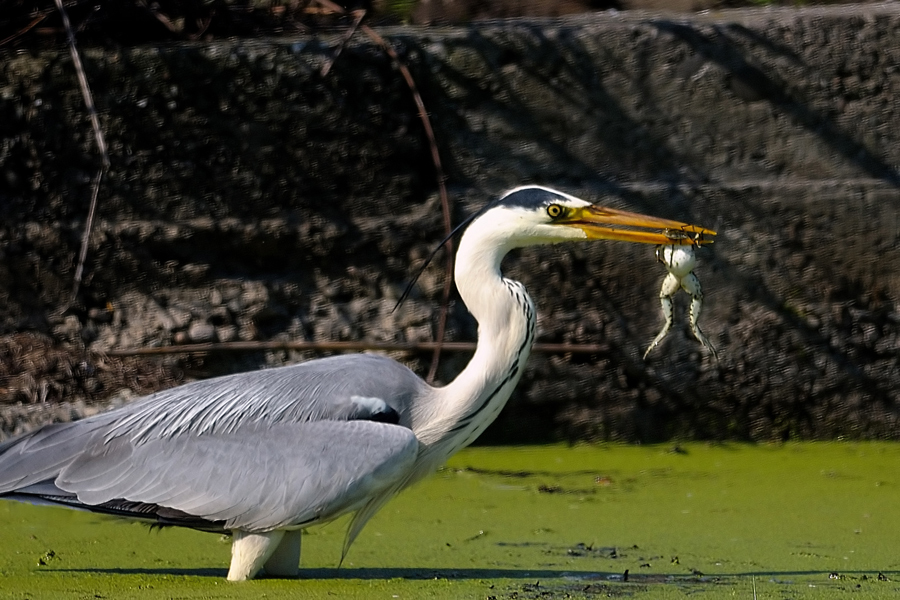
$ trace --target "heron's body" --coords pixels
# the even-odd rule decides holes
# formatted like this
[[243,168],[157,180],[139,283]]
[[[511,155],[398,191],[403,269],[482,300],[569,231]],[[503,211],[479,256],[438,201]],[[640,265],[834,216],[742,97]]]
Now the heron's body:
[[[510,249],[526,245],[595,237],[652,243],[673,242],[662,235],[597,226],[608,222],[667,228],[684,224],[641,217],[650,224],[628,223],[638,216],[597,208],[554,190],[534,187],[514,190],[483,211],[467,228],[457,255],[456,274],[459,293],[479,324],[479,341],[473,359],[454,381],[441,388],[431,387],[405,367],[385,357],[364,354],[326,358],[295,365],[198,381],[157,393],[127,406],[73,423],[51,425],[0,445],[0,497],[42,504],[54,504],[206,530],[234,533],[230,580],[252,579],[263,566],[269,575],[295,575],[299,565],[301,528],[355,512],[345,543],[345,552],[370,517],[393,495],[432,472],[451,455],[474,440],[496,418],[521,376],[535,336],[535,307],[521,284],[502,277],[499,264]],[[603,222],[591,211],[603,210]]]

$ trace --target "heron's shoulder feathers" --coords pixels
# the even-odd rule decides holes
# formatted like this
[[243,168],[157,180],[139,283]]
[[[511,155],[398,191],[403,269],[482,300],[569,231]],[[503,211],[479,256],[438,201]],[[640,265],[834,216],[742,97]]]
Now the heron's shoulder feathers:
[[360,354],[330,357],[293,365],[230,375],[190,383],[156,393],[120,410],[120,416],[110,427],[108,437],[127,436],[138,442],[154,437],[170,437],[183,433],[235,432],[244,427],[260,424],[292,423],[325,420],[366,420],[403,423],[411,401],[428,388],[410,369],[383,356]]

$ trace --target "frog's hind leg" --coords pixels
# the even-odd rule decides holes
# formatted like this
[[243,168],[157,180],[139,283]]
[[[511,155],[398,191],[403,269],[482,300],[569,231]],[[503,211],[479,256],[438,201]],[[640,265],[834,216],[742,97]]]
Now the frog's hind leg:
[[649,354],[662,340],[668,333],[671,327],[673,319],[673,302],[672,297],[678,290],[681,284],[678,278],[670,273],[664,279],[660,290],[659,297],[662,310],[665,321],[661,330],[645,351],[643,358],[645,361]]
[[702,308],[703,298],[702,288],[698,278],[692,273],[690,273],[681,280],[681,287],[692,297],[689,318],[691,331],[696,339],[713,354],[714,358],[718,361],[718,357],[717,352],[711,343],[705,335],[700,329],[698,323]]

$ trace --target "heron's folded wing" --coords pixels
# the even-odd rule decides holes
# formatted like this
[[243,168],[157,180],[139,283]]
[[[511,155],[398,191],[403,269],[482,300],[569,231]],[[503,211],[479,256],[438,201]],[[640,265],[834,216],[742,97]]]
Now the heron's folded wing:
[[428,392],[428,386],[406,367],[386,357],[374,355],[359,354],[334,356],[283,367],[246,372],[193,382],[158,392],[102,416],[111,420],[105,434],[107,443],[120,435],[140,444],[156,438],[186,435],[226,434],[241,431],[244,427],[331,420],[369,420],[409,425],[409,407],[415,400]]
[[410,430],[396,425],[367,421],[319,421],[240,430],[232,433],[154,439],[138,444],[121,437],[87,450],[63,469],[55,483],[61,489],[76,494],[80,501],[91,506],[120,499],[175,509],[211,521],[224,522],[226,528],[260,531],[327,520],[359,508],[371,497],[399,485],[408,476],[418,451],[418,442]]
[[86,447],[96,443],[101,439],[110,420],[106,414],[97,418],[75,422],[49,424],[40,429],[0,444],[0,494],[10,493],[20,488],[55,478],[61,469]]

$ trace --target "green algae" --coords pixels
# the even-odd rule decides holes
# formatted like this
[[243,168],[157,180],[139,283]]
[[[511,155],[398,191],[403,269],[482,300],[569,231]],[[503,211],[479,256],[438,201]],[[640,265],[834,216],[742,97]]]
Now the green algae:
[[900,528],[900,445],[887,443],[817,443],[768,446],[687,444],[680,447],[590,446],[568,447],[474,448],[463,451],[431,478],[389,503],[362,533],[341,568],[337,568],[346,521],[312,529],[304,538],[302,580],[262,580],[234,585],[224,580],[231,548],[224,537],[181,529],[151,530],[146,526],[73,511],[0,501],[0,598],[369,598],[593,598],[600,597],[655,598],[706,597],[771,598],[840,597],[851,591],[862,598],[889,598],[900,592],[900,555],[896,536]]

